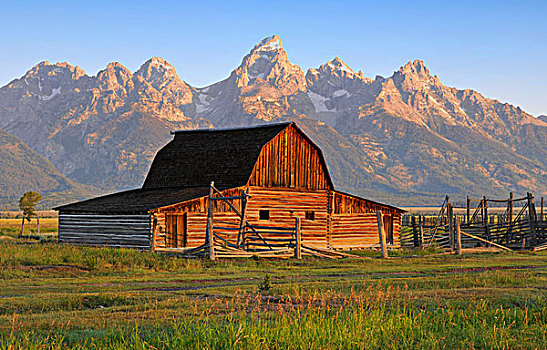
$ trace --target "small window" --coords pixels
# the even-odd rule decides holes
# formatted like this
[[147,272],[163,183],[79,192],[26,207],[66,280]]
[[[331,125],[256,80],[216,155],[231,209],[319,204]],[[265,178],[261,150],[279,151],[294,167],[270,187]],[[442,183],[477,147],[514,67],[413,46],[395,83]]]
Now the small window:
[[305,219],[308,220],[314,221],[315,219],[315,212],[313,211],[306,211],[305,214]]
[[270,211],[268,210],[259,210],[259,220],[269,220],[270,218]]

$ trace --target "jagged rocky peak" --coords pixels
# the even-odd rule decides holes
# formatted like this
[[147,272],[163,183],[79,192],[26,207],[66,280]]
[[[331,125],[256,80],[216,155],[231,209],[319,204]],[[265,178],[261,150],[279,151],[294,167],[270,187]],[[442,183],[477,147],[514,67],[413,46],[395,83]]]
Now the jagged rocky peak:
[[66,62],[59,62],[52,64],[47,61],[42,61],[29,70],[24,77],[30,77],[38,75],[44,75],[54,76],[59,74],[70,75],[71,78],[76,79],[86,75],[84,71],[80,67],[71,65]]
[[133,76],[130,70],[118,62],[112,62],[107,65],[106,69],[103,70],[98,73],[97,76],[98,83],[102,90],[112,90],[116,91],[121,89],[126,90],[133,87],[132,78]]
[[[396,84],[399,84],[406,81],[411,84],[420,83],[433,84],[435,85],[441,83],[437,76],[432,76],[429,70],[425,65],[424,61],[416,59],[418,60],[410,61],[393,74],[393,78]],[[412,88],[416,88],[416,86],[408,86]]]
[[260,52],[258,51],[270,52],[274,51],[283,50],[282,42],[281,38],[277,35],[273,35],[273,36],[268,37],[261,40],[251,51],[255,51]]
[[361,71],[356,73],[344,62],[338,56],[332,60],[327,62],[316,69],[309,69],[306,75],[309,90],[322,96],[330,98],[334,98],[349,97],[351,93],[359,89],[365,85],[372,83],[372,80],[364,77]]
[[277,88],[282,95],[293,94],[297,92],[306,90],[306,83],[304,74],[301,68],[289,61],[287,54],[283,48],[282,41],[279,36],[275,35],[264,39],[254,46],[250,53],[244,57],[241,64],[233,73],[236,77],[237,86],[241,88],[255,84],[267,83],[273,87]]
[[13,81],[5,87],[11,91],[9,100],[15,101],[20,98],[26,98],[37,99],[40,101],[49,101],[58,96],[69,91],[73,91],[80,86],[83,90],[91,85],[91,78],[87,76],[81,68],[72,66],[65,62],[60,62],[52,64],[47,61],[43,61],[33,67],[22,77]]
[[179,79],[175,69],[169,62],[164,59],[160,57],[153,57],[144,63],[135,74],[136,75],[142,76],[145,80],[150,81],[169,79]]
[[325,74],[338,77],[344,77],[352,79],[355,78],[362,80],[364,79],[362,71],[356,73],[344,62],[337,56],[333,60],[329,61],[322,65],[317,69],[310,69],[311,74],[317,75],[318,74]]
[[138,79],[142,79],[152,86],[155,89],[160,92],[164,101],[162,102],[172,103],[176,105],[182,105],[191,103],[192,97],[191,87],[179,78],[174,67],[166,60],[160,57],[153,57],[144,63],[135,74]]
[[52,64],[47,61],[43,61],[33,67],[19,80],[14,81],[14,87],[27,87],[36,85],[37,89],[41,91],[44,83],[51,82],[57,85],[65,85],[84,77],[90,78],[86,74],[80,67],[71,65],[66,62],[59,62]]

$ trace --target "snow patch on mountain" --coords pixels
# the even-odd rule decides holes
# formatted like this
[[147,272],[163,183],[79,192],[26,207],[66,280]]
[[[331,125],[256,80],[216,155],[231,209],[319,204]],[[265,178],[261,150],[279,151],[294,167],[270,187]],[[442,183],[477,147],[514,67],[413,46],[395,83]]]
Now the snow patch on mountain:
[[208,95],[199,93],[197,96],[196,107],[196,111],[197,113],[201,113],[208,109],[210,105],[210,102],[208,101],[207,100]]
[[331,99],[325,98],[325,97],[311,91],[308,91],[307,93],[317,113],[322,112],[328,112],[332,110],[328,108],[325,103],[327,101]]
[[44,96],[39,96],[39,98],[43,101],[48,101],[55,97],[56,96],[60,94],[61,94],[61,87],[56,88],[52,89],[52,93],[50,95]]
[[345,95],[345,96],[349,97],[351,96],[349,92],[347,90],[343,89],[340,89],[333,92],[333,97],[340,97]]

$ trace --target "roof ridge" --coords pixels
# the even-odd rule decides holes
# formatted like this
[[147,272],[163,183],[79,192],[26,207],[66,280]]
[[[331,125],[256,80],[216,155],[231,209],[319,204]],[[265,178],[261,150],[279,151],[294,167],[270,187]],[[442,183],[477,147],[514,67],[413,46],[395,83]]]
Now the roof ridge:
[[230,131],[233,130],[243,130],[263,128],[279,126],[284,125],[290,125],[296,123],[293,121],[286,121],[284,122],[271,123],[248,126],[238,127],[216,128],[191,129],[170,131],[172,135],[181,133],[204,132]]

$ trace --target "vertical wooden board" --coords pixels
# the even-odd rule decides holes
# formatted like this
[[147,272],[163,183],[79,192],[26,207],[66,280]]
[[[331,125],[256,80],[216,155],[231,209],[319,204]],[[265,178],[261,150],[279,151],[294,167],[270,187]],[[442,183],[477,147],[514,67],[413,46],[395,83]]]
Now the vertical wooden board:
[[255,165],[249,181],[249,185],[254,186],[277,187],[284,187],[304,189],[326,189],[328,184],[327,173],[319,155],[319,151],[298,132],[293,127],[289,127],[279,134],[264,146]]

